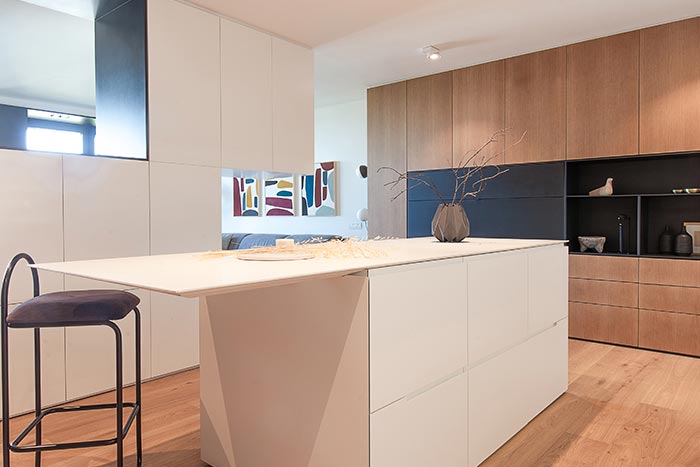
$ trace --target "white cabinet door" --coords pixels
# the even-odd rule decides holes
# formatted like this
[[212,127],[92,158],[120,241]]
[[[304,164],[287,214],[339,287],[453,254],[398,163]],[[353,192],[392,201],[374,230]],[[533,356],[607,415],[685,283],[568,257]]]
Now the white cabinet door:
[[375,413],[370,416],[370,467],[464,467],[467,463],[467,375],[462,373],[411,399],[401,400]]
[[528,253],[529,287],[528,334],[530,335],[549,328],[556,322],[568,316],[568,249],[564,246],[558,245],[545,248],[539,248]]
[[148,9],[149,152],[151,161],[221,167],[220,143],[220,68],[219,17],[175,0],[149,0]]
[[395,267],[370,271],[370,408],[373,412],[454,372],[466,365],[466,268],[462,259]]
[[562,320],[554,327],[476,367],[469,370],[469,406],[468,410],[469,454],[469,467],[478,465],[521,429],[544,408],[566,391],[568,382],[568,331],[567,320]]
[[272,81],[273,115],[273,167],[276,172],[311,174],[313,170],[314,154],[314,98],[313,51],[277,38],[272,38]]
[[[29,254],[38,262],[54,262],[63,260],[62,156],[9,150],[0,150],[0,197],[3,201],[0,205],[0,217],[2,224],[0,231],[0,267],[2,271],[16,253],[25,252]],[[31,274],[24,261],[15,269],[10,290],[10,303],[19,303],[33,296]],[[41,293],[63,290],[63,276],[59,274],[40,272]]]
[[221,86],[222,166],[228,168],[273,171],[272,141],[272,40],[270,36],[226,19],[221,19]]
[[[91,327],[66,327],[66,390],[67,400],[75,399],[107,390],[111,390],[116,386],[115,363],[115,339],[114,332],[106,326],[95,326]],[[135,315],[131,312],[127,317],[117,323],[122,332],[124,383],[129,384],[135,382]],[[150,293],[145,291],[131,291],[141,299],[138,307],[141,314],[142,338],[142,379],[151,377],[151,364]]]
[[[32,329],[9,329],[10,395],[10,408],[11,416],[34,410],[34,342]],[[64,328],[41,329],[42,402],[45,407],[65,401],[65,369]],[[15,307],[10,307],[11,312]]]
[[65,260],[71,261],[117,257],[149,255],[149,170],[148,163],[143,161],[77,156],[65,156],[64,160]]
[[150,163],[150,217],[151,255],[214,250],[221,248],[221,180],[220,169],[160,163]]
[[527,287],[528,282],[527,255],[521,252],[479,256],[467,260],[468,268],[468,319],[469,323],[468,338],[468,348],[469,364],[473,365],[484,359],[525,339],[527,332],[528,302]]
[[199,365],[199,304],[198,299],[188,299],[152,292],[151,297],[151,331],[152,353],[152,376],[158,376]]

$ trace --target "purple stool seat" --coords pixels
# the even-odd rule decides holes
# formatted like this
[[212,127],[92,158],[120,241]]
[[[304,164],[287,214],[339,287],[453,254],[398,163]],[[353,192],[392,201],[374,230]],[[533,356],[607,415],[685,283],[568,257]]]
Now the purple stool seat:
[[140,302],[140,298],[131,293],[117,290],[85,290],[83,291],[73,291],[49,293],[32,298],[17,306],[7,317],[7,326],[13,328],[31,328],[77,326],[82,326],[120,320],[127,316]]

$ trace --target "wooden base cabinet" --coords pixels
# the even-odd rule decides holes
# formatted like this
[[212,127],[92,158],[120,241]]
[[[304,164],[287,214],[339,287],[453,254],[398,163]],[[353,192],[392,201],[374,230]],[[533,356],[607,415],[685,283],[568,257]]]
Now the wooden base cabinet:
[[638,346],[638,320],[639,310],[636,308],[620,307],[592,304],[571,302],[569,309],[569,336],[576,338],[632,346]]

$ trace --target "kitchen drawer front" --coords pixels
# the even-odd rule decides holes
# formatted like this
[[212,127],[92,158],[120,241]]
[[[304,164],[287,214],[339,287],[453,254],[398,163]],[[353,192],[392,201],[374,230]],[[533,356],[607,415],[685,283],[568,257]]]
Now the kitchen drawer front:
[[633,346],[638,346],[638,309],[634,308],[616,307],[583,303],[569,302],[569,337]]
[[639,310],[639,347],[697,356],[700,356],[700,316],[694,315],[643,310]]
[[581,279],[569,279],[569,301],[606,305],[637,308],[638,306],[638,284],[627,282],[617,282]]
[[608,280],[626,282],[637,282],[639,278],[639,258],[632,258],[609,256],[598,256],[571,254],[569,257],[569,276],[572,278],[589,279]]
[[567,317],[568,313],[568,289],[567,285],[568,247],[561,245],[537,249],[528,254],[529,291],[528,296],[528,336],[552,327],[555,322]]
[[466,291],[467,267],[462,259],[423,263],[418,265],[402,266],[370,271],[370,410],[373,412],[450,374],[466,365],[467,305]]
[[[568,386],[567,370],[568,366],[567,320],[561,320],[556,326],[535,336],[523,343],[469,370],[468,430],[469,436],[469,467],[477,466],[521,429],[543,409],[565,392]],[[440,465],[436,463],[427,465]]]
[[467,465],[467,373],[462,373],[413,398],[403,399],[370,415],[370,467],[424,467],[429,466],[452,467],[463,467]]
[[682,286],[691,287],[700,287],[700,261],[696,260],[687,260],[642,258],[640,261],[640,282],[649,284]]
[[521,252],[490,255],[467,260],[468,272],[468,357],[470,365],[474,365],[486,358],[525,340],[528,332],[528,256]]
[[640,284],[639,293],[639,307],[644,309],[660,311],[688,313],[700,315],[700,288],[681,287],[644,284]]

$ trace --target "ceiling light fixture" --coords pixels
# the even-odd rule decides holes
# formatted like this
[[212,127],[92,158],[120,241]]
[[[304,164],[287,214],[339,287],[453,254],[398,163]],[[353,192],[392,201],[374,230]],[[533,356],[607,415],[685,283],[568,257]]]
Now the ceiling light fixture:
[[428,60],[432,61],[436,61],[440,59],[441,55],[440,50],[436,47],[431,45],[429,46],[423,47],[421,50]]

